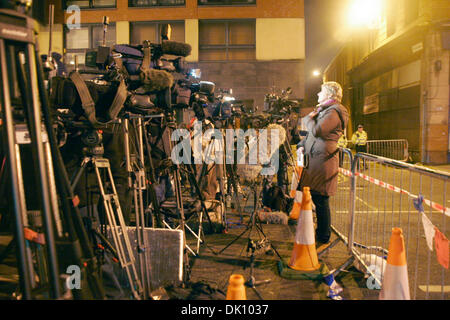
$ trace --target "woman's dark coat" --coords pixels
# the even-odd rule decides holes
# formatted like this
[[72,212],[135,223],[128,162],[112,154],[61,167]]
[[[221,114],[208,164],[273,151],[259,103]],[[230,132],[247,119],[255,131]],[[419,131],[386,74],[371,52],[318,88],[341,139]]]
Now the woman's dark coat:
[[337,181],[339,165],[339,150],[337,146],[337,142],[347,126],[349,116],[346,107],[338,103],[322,108],[322,110],[314,117],[306,116],[304,120],[308,133],[305,139],[300,142],[300,146],[304,146],[304,151],[308,159],[308,166],[305,170],[300,185],[301,189],[306,186],[312,191],[326,196],[330,196],[334,195],[337,189]]

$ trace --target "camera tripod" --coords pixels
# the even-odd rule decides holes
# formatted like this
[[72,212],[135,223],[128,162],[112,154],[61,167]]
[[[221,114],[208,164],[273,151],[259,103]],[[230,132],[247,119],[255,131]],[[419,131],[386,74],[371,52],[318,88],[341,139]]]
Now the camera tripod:
[[[212,223],[207,209],[205,203],[205,198],[202,192],[198,181],[197,181],[193,165],[187,164],[183,166],[179,164],[175,164],[173,167],[173,171],[177,198],[177,208],[181,214],[180,208],[183,208],[181,182],[181,171],[187,174],[191,185],[200,202],[201,208],[200,212],[194,213],[198,216],[199,226],[198,235],[185,223],[194,216],[194,214],[188,219],[184,216],[184,208],[181,216],[181,222],[180,226],[185,234],[185,229],[188,229],[194,236],[197,240],[197,249],[195,253],[185,242],[185,248],[195,256],[199,254],[200,246],[201,243],[205,244],[207,248],[216,254],[214,250],[207,244],[203,232],[203,219],[205,215],[212,230]],[[176,124],[172,115],[168,114],[166,118],[165,130],[163,132],[163,140],[165,153],[172,155],[173,146],[172,143],[171,138],[173,130],[176,129]],[[164,225],[170,228],[170,226],[163,220]],[[208,154],[212,151],[209,149]]]
[[[239,181],[234,164],[236,159],[235,155],[236,151],[235,150],[233,155],[234,161],[230,164],[226,162],[229,160],[226,153],[228,152],[228,144],[235,144],[234,139],[233,141],[229,141],[224,128],[231,128],[232,119],[215,119],[215,122],[219,121],[223,122],[222,123],[220,131],[223,138],[223,143],[221,147],[223,154],[222,161],[223,159],[223,164],[218,164],[214,163],[213,166],[215,166],[217,170],[217,174],[220,190],[221,197],[221,201],[231,206],[232,203],[228,204],[228,197],[234,196],[234,204],[240,217],[240,223],[244,222],[243,221],[243,217],[241,205],[239,199]],[[224,218],[226,230],[228,230],[228,225],[226,217],[226,213],[224,213]]]
[[[248,232],[247,254],[250,250],[250,278],[245,284],[247,287],[252,288],[262,301],[262,297],[256,289],[256,286],[271,282],[268,280],[256,281],[253,273],[254,269],[255,251],[262,249],[267,249],[266,252],[272,249],[281,261],[282,258],[278,251],[265,234],[261,226],[261,222],[258,216],[258,211],[260,207],[260,200],[262,189],[259,188],[261,174],[259,174],[252,187],[254,191],[254,196],[253,211],[250,217],[250,220],[247,224],[246,229],[222,249],[218,254],[223,252]],[[254,228],[255,228],[260,239],[257,243],[252,239],[252,233]],[[263,182],[263,184],[267,182]]]
[[[140,300],[144,293],[142,285],[136,269],[134,256],[128,233],[127,227],[125,223],[119,199],[108,159],[102,157],[104,151],[101,143],[98,145],[85,148],[85,156],[81,163],[79,170],[75,174],[71,185],[73,190],[74,189],[84,171],[89,167],[94,169],[108,223],[109,230],[111,234],[117,254],[120,265],[126,272],[131,291],[135,299]],[[106,174],[105,185],[101,173],[101,171]]]
[[[146,210],[145,206],[149,204],[144,198],[144,191],[147,191],[150,198],[150,202],[153,207],[155,217],[159,218],[160,209],[156,196],[154,185],[156,181],[153,164],[151,156],[151,149],[145,129],[145,121],[157,118],[163,118],[164,114],[135,114],[127,112],[123,120],[125,156],[127,171],[129,175],[128,179],[129,187],[133,190],[134,208],[136,219],[136,228],[137,248],[140,276],[142,280],[144,289],[144,299],[147,299],[151,291],[150,276],[150,267],[147,263],[149,255],[149,246],[147,237],[145,237],[146,218],[145,216]],[[147,183],[147,177],[145,165],[145,158],[144,145],[147,148],[150,171],[149,183]],[[131,127],[134,131],[135,144],[130,137]]]
[[[184,279],[187,280],[190,278],[190,270],[188,250],[192,252],[191,248],[187,245],[185,228],[186,224],[181,183],[180,164],[174,164],[171,168],[171,172],[173,176],[176,208],[176,212],[180,221],[179,229],[181,229],[183,236],[183,245]],[[157,138],[157,142],[162,140],[163,151],[169,160],[173,149],[172,141],[171,139],[173,130],[175,130],[177,126],[173,114],[170,112],[166,112],[159,123],[161,129]],[[169,228],[171,228],[164,220],[164,218],[159,216],[159,207],[158,200],[155,199],[153,207],[153,214],[156,218],[158,224],[162,224]],[[151,162],[151,146],[148,142],[148,137],[146,137],[146,142],[150,160]],[[148,135],[147,131],[145,135]],[[170,105],[168,107],[170,110]],[[158,220],[162,219],[162,221]]]
[[282,188],[285,193],[289,194],[288,190],[287,190],[289,178],[288,173],[289,166],[292,170],[292,171],[296,177],[297,181],[301,181],[295,168],[296,166],[296,162],[292,154],[292,153],[289,141],[289,126],[287,122],[290,120],[285,117],[272,115],[273,119],[277,123],[281,125],[285,129],[286,133],[286,138],[282,145],[280,146],[280,150],[282,154],[287,158],[285,159],[281,159],[280,163],[286,163],[287,165],[283,167],[282,174],[285,176],[281,177],[282,176],[278,175],[278,180],[280,177],[282,181],[278,181],[278,182],[278,186]]
[[[41,63],[35,39],[34,20],[25,15],[12,10],[0,10],[3,31],[0,36],[0,63],[1,85],[0,102],[2,114],[2,133],[12,197],[11,209],[15,222],[14,226],[19,276],[20,293],[23,300],[42,297],[58,299],[63,297],[63,282],[62,277],[68,265],[77,265],[87,274],[88,286],[80,290],[72,288],[71,293],[75,299],[83,299],[87,298],[104,299],[104,292],[97,275],[97,262],[94,255],[76,204],[76,199],[70,186],[53,129],[53,121],[49,109],[48,99],[43,77]],[[30,237],[25,238],[26,229],[33,228],[28,216],[29,200],[37,200],[38,209],[32,208],[42,221],[42,231],[45,242],[41,248],[45,254],[37,255],[30,250]],[[36,186],[31,199],[25,193],[21,145],[30,145],[33,165],[26,169],[30,170]],[[36,273],[35,265],[42,265],[45,271]]]
[[[206,243],[203,231],[203,215],[207,216],[211,230],[213,229],[211,220],[205,204],[205,197],[202,192],[203,188],[208,185],[207,176],[212,170],[216,170],[216,179],[218,180],[220,193],[219,205],[222,207],[224,205],[223,196],[223,184],[222,173],[223,175],[222,167],[214,162],[211,164],[211,168],[208,169],[209,164],[208,163],[211,159],[214,150],[216,153],[215,147],[217,141],[213,135],[210,142],[206,148],[202,165],[197,175],[195,174],[194,165],[195,164],[187,165],[188,173],[191,185],[194,189],[195,194],[199,197],[201,204],[202,210],[199,217],[199,234],[197,237],[197,254],[199,253],[200,245],[203,242],[209,250],[214,254],[218,254]],[[201,239],[201,235],[203,235],[203,239]],[[194,152],[199,151],[194,149]],[[221,209],[221,213],[224,214],[224,213]]]
[[[145,264],[148,258],[148,251],[149,247],[147,239],[145,236],[145,223],[143,191],[146,190],[146,181],[144,155],[143,134],[143,115],[138,115],[126,114],[123,125],[125,138],[124,141],[125,146],[126,168],[129,175],[128,180],[129,188],[133,189],[133,197],[136,222],[136,231],[137,247],[138,261],[140,276],[143,286],[143,298],[147,299],[151,291],[149,267]],[[135,130],[137,126],[136,146],[136,150],[132,153],[130,149],[129,122],[132,122]]]

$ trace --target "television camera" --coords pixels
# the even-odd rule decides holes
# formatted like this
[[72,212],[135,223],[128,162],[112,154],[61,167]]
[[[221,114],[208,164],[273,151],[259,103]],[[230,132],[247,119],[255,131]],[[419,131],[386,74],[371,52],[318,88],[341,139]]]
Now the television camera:
[[276,94],[272,88],[272,92],[265,95],[264,104],[264,111],[271,115],[280,116],[285,116],[290,114],[293,112],[299,112],[300,101],[294,100],[290,100],[288,96],[292,93],[292,89],[289,87],[286,89],[282,90],[281,94]]

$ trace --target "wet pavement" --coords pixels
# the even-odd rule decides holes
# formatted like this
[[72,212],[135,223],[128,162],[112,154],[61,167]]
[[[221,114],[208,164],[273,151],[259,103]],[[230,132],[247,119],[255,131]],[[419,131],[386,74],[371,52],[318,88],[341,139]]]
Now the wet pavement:
[[[190,277],[190,283],[203,282],[226,293],[230,274],[242,274],[247,282],[251,277],[252,271],[250,265],[251,249],[247,250],[250,244],[254,244],[259,247],[254,251],[254,263],[253,274],[255,282],[264,282],[253,289],[247,286],[246,291],[248,300],[328,300],[327,294],[329,287],[321,280],[294,280],[281,277],[278,266],[281,257],[285,262],[289,261],[292,251],[296,225],[291,222],[289,225],[263,224],[253,225],[248,223],[251,214],[247,212],[243,214],[243,223],[239,224],[241,216],[234,214],[228,214],[228,220],[236,223],[230,226],[226,233],[222,232],[206,234],[197,256],[189,255],[191,268]],[[337,281],[343,288],[342,298],[347,300],[378,299],[379,291],[367,289],[366,282],[363,275],[352,266],[335,277]],[[10,299],[18,284],[18,274],[14,259],[14,255],[10,255],[0,263],[0,299]],[[349,256],[343,243],[339,243],[319,259],[330,270],[338,267],[347,260]],[[2,252],[11,239],[10,235],[0,235],[0,252]],[[195,251],[196,245],[196,239],[188,233],[187,238],[188,243]]]
[[[288,225],[260,224],[261,229],[248,223],[250,214],[244,214],[244,225],[234,225],[226,233],[205,235],[205,243],[201,247],[200,254],[196,257],[190,256],[192,266],[191,277],[192,282],[203,281],[225,292],[227,291],[229,277],[233,274],[242,274],[247,282],[251,277],[251,255],[252,249],[248,250],[250,241],[257,244],[264,242],[274,249],[266,250],[267,246],[255,251],[255,258],[253,274],[256,282],[269,282],[257,285],[255,289],[246,287],[247,299],[252,300],[262,299],[267,300],[330,300],[327,296],[329,288],[321,278],[314,280],[298,280],[285,278],[280,275],[278,264],[281,259],[287,264],[291,256],[296,229],[296,225],[292,223]],[[379,290],[369,290],[366,284],[367,280],[355,267],[351,266],[346,270],[341,272],[336,276],[336,281],[343,287],[342,298],[348,300],[373,300],[378,299]],[[319,258],[319,262],[325,265],[328,270],[332,271],[344,264],[350,257],[343,242],[340,242]],[[228,215],[230,219],[239,220],[239,216]],[[195,239],[188,239],[188,243],[193,243]],[[331,242],[337,238],[334,234]]]

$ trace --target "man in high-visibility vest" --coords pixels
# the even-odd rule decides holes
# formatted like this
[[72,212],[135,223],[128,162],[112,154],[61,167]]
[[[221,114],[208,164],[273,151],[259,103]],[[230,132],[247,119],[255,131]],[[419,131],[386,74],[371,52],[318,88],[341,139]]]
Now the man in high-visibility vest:
[[345,132],[344,134],[342,134],[337,143],[337,146],[340,148],[346,148],[348,143]]
[[[358,129],[352,136],[352,142],[355,147],[355,152],[360,153],[358,152],[367,153],[367,141],[368,137],[366,131],[365,133],[364,129],[362,124],[358,125]],[[363,158],[363,168],[367,170],[367,166],[365,161]],[[358,163],[358,170],[359,168],[359,161]]]
[[341,149],[342,148],[346,148],[348,143],[346,136],[345,130],[344,132],[339,139],[337,143],[337,147],[340,148],[339,151],[339,166],[342,167],[344,154]]
[[358,125],[358,129],[352,136],[352,142],[355,147],[356,152],[362,152],[366,153],[367,151],[367,141],[368,137],[367,134],[364,130],[363,125],[359,124],[361,125]]

